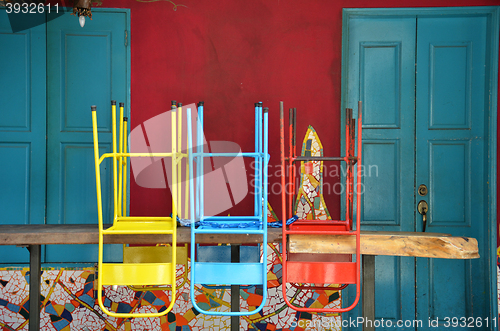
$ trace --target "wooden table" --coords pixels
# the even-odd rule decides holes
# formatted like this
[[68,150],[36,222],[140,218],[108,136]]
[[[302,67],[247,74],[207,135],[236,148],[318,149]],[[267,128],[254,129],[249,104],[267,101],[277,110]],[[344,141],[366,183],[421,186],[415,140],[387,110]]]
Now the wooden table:
[[[374,311],[375,255],[383,255],[459,259],[466,259],[479,258],[477,242],[475,238],[453,237],[444,234],[391,232],[365,232],[361,231],[361,245],[363,281],[362,286],[362,311],[365,318],[374,321],[375,317]],[[40,298],[41,263],[40,250],[40,245],[69,244],[98,244],[98,225],[0,225],[0,245],[9,245],[26,246],[30,252],[30,297]],[[355,238],[351,236],[335,236],[323,235],[311,237],[307,235],[289,235],[289,251],[293,253],[340,253],[355,254]],[[115,235],[105,237],[105,244],[154,244],[160,242],[168,243],[172,241],[169,235]],[[213,243],[248,244],[261,242],[262,236],[256,235],[198,234],[197,243]],[[281,229],[268,228],[268,243],[281,243],[282,233]],[[190,243],[190,228],[178,228],[177,243]],[[29,331],[39,331],[39,314],[34,318],[30,318],[29,325]],[[30,300],[30,312],[40,311],[40,300]],[[374,328],[364,328],[364,330],[374,330]]]
[[[479,257],[477,240],[473,238],[461,237],[455,237],[445,234],[405,232],[379,232],[361,231],[360,253],[362,254],[362,314],[365,320],[375,321],[375,255],[381,255],[438,258],[453,259],[474,259]],[[289,253],[319,253],[356,254],[356,241],[354,236],[330,235],[289,235]],[[370,327],[364,322],[363,331],[375,331],[374,322]]]
[[[68,244],[98,244],[98,225],[84,225],[0,225],[0,245],[16,245],[20,246],[39,245]],[[171,243],[171,235],[165,235],[133,234],[135,235],[108,235],[104,237],[104,244],[146,244],[167,243]],[[226,234],[197,234],[197,243],[222,243],[245,244],[257,243],[262,242],[262,235]],[[177,243],[190,243],[190,228],[184,227],[178,227]],[[275,228],[268,228],[268,243],[280,243],[282,236],[282,230]]]

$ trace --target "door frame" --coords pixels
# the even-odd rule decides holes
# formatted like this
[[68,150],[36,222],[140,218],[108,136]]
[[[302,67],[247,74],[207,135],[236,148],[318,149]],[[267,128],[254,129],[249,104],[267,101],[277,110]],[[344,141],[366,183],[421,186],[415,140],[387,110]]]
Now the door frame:
[[[125,14],[125,24],[124,29],[127,40],[120,38],[116,41],[126,43],[125,48],[124,75],[125,93],[125,100],[117,100],[124,103],[124,116],[128,118],[128,126],[127,130],[130,134],[131,112],[131,38],[130,34],[131,28],[131,9],[127,8],[92,8],[92,12],[97,13]],[[41,250],[41,256],[43,267],[54,267],[58,268],[73,267],[86,267],[93,266],[96,262],[88,261],[74,262],[71,256],[71,252],[66,252],[67,258],[63,261],[55,262],[48,257],[47,245],[42,245]],[[130,211],[130,182],[129,178],[130,170],[130,164],[127,164],[127,197],[126,208]],[[73,9],[72,7],[59,7],[59,15],[54,18],[57,19],[62,15],[70,15]],[[46,117],[48,123],[49,114],[52,110],[49,104],[49,89],[47,85],[47,91]],[[49,41],[49,36],[47,23],[50,21],[46,11],[45,31],[46,29],[45,44],[47,45]],[[87,21],[87,25],[82,28],[79,27],[77,18],[71,24],[75,24],[77,30],[86,33],[86,29],[91,21]],[[47,218],[48,192],[45,203],[46,213],[44,222],[47,223]],[[110,112],[111,108],[110,99],[108,105]],[[73,25],[70,27],[68,26],[64,27],[73,29]],[[48,147],[48,138],[45,141]],[[90,133],[92,133],[92,127],[90,127]],[[48,169],[45,177],[48,177]],[[93,221],[97,224],[97,218]],[[89,143],[93,144],[92,139]],[[93,203],[97,203],[96,199]],[[60,218],[57,222],[61,222]],[[121,245],[116,246],[121,248]],[[90,108],[89,113],[90,116]]]
[[[487,207],[488,217],[485,238],[489,238],[489,261],[488,265],[489,291],[491,317],[498,317],[497,268],[497,177],[497,108],[499,49],[500,6],[472,7],[400,8],[344,8],[342,15],[342,45],[341,110],[348,107],[356,109],[356,105],[347,105],[348,95],[347,82],[349,57],[348,50],[349,22],[351,18],[368,17],[385,17],[432,16],[458,16],[483,15],[488,18],[489,42],[490,47],[487,53],[487,60],[490,65],[486,73],[489,77],[489,97],[490,101],[488,107],[489,114],[488,137],[488,144],[487,175],[489,185],[488,190]],[[343,138],[345,134],[345,119],[341,116],[341,128],[340,132],[341,150],[346,146]],[[341,214],[345,214],[345,206],[341,203]]]

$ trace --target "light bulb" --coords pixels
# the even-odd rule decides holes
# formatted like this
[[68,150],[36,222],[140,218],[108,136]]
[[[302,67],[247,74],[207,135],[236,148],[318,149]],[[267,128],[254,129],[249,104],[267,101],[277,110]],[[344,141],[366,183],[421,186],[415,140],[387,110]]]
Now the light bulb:
[[85,24],[85,16],[81,15],[83,16],[79,16],[79,22],[81,27],[83,28]]

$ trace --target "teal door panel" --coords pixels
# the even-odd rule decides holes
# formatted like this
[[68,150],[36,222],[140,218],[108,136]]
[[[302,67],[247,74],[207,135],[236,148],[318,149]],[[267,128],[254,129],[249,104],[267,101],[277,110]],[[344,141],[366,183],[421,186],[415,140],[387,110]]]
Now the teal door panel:
[[[24,20],[31,20],[30,28],[13,33],[9,18],[4,9],[0,9],[0,69],[0,160],[0,224],[41,224],[45,223],[46,157],[45,137],[46,131],[45,106],[46,102],[45,35],[45,15],[25,15]],[[0,263],[29,263],[29,252],[24,248],[9,246],[0,246]]]
[[[356,109],[358,100],[363,101],[363,169],[364,173],[361,212],[362,230],[396,231],[414,231],[414,221],[413,176],[407,175],[414,173],[414,129],[415,125],[414,112],[415,91],[414,82],[415,77],[414,64],[416,25],[416,18],[358,18],[350,19],[348,45],[349,49],[348,74],[349,88],[346,106]],[[398,320],[413,319],[415,315],[414,298],[414,259],[404,257],[376,256],[376,317],[396,324]],[[361,304],[354,309],[343,317],[355,319],[361,315]],[[349,303],[353,301],[355,293],[348,288],[348,299],[344,301]],[[355,329],[350,325],[347,330],[361,330],[361,325]]]
[[[437,260],[417,258],[417,319],[438,321],[441,329],[447,329],[445,317],[488,317],[489,304],[485,297],[488,292],[488,264],[489,258],[487,240],[487,194],[486,149],[487,133],[484,129],[488,119],[488,105],[485,87],[486,81],[487,17],[418,18],[416,125],[417,129],[416,150],[416,185],[424,184],[428,186],[428,195],[421,197],[416,194],[419,200],[426,200],[429,205],[427,231],[470,237],[478,239],[481,258],[470,260]],[[416,213],[416,222],[419,232],[422,226],[422,216]]]
[[[394,319],[423,321],[411,329],[417,330],[438,329],[454,329],[452,325],[446,327],[447,318],[492,318],[496,309],[496,289],[492,292],[490,285],[496,281],[490,267],[492,252],[490,217],[488,213],[491,185],[488,171],[491,167],[489,138],[491,99],[492,88],[489,81],[492,49],[499,34],[491,28],[497,11],[486,8],[471,14],[469,9],[453,9],[448,12],[443,9],[350,10],[345,27],[349,30],[345,33],[346,87],[343,100],[346,107],[355,107],[357,100],[363,100],[363,143],[364,191],[361,203],[362,230],[391,231],[422,231],[423,219],[416,209],[419,200],[425,200],[429,206],[426,231],[476,238],[479,245],[480,259],[464,260],[384,257],[376,256],[375,315],[377,319],[392,320],[394,329]],[[420,196],[417,189],[422,183],[428,187],[428,195]],[[355,318],[362,315],[359,306],[345,317]],[[490,324],[483,324],[482,329],[497,329]],[[347,292],[348,298],[352,301],[353,293]]]
[[[68,13],[49,21],[47,25],[48,67],[48,130],[47,153],[48,157],[47,188],[48,195],[47,212],[47,224],[97,224],[97,199],[96,195],[91,112],[90,105],[97,105],[100,153],[111,151],[111,100],[128,104],[127,95],[127,55],[125,41],[125,33],[127,21],[126,13],[94,11],[92,20],[87,20],[84,28],[80,27],[77,20]],[[97,262],[97,246],[70,246],[46,246],[46,262],[67,262],[70,256],[72,262]],[[104,162],[101,166],[104,223],[112,223],[112,189],[111,162]],[[121,260],[121,246],[111,246],[107,254],[110,260]]]

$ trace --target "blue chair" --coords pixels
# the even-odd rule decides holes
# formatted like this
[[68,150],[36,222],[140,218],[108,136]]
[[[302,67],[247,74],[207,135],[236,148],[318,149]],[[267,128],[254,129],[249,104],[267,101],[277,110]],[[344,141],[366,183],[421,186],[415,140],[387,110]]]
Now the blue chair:
[[[260,260],[261,244],[251,245],[242,245],[237,247],[237,255],[233,251],[234,246],[222,244],[215,245],[211,244],[205,245],[201,244],[197,244],[196,251],[196,262],[217,262],[232,263],[233,259],[237,260],[237,262],[250,263],[259,263]],[[231,289],[231,285],[216,285],[202,284],[203,287],[207,289]],[[249,289],[255,285],[245,285],[243,286],[239,286],[240,289]],[[235,254],[238,257],[235,259]]]
[[[266,303],[267,291],[267,196],[268,140],[268,108],[262,108],[262,103],[255,103],[255,152],[241,153],[208,153],[203,151],[203,103],[199,102],[198,107],[197,132],[196,136],[197,142],[193,144],[192,125],[188,125],[188,139],[191,143],[191,147],[196,144],[196,150],[189,154],[189,165],[194,175],[194,162],[196,162],[196,177],[197,181],[196,190],[194,186],[194,180],[190,180],[190,191],[191,249],[191,287],[190,291],[191,301],[195,309],[202,314],[224,316],[239,316],[252,315],[260,311]],[[204,175],[203,166],[205,157],[246,157],[253,158],[255,162],[254,214],[250,216],[204,216]],[[251,234],[262,235],[263,240],[261,244],[263,257],[259,261],[251,262],[231,262],[218,259],[203,258],[200,254],[196,254],[197,243],[195,238],[199,234]],[[263,298],[261,303],[255,310],[232,312],[209,311],[201,308],[195,298],[195,284],[206,284],[214,288],[225,288],[232,285],[250,285],[261,286],[263,290]],[[191,109],[187,109],[188,123],[191,123]],[[251,247],[260,250],[260,246]]]

